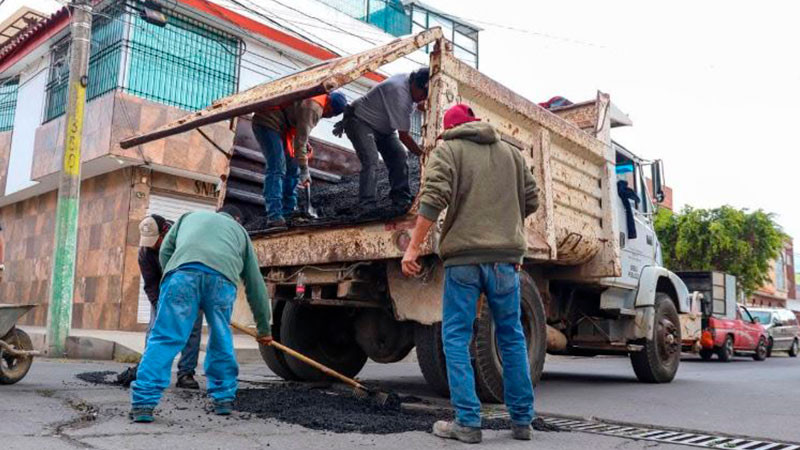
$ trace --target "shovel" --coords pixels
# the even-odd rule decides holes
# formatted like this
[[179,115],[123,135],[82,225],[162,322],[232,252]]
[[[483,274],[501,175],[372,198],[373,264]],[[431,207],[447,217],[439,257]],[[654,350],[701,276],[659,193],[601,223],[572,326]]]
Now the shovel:
[[316,211],[311,202],[311,184],[309,183],[305,188],[306,195],[306,199],[305,210],[303,213],[306,217],[313,219],[318,219],[318,215]]
[[[353,387],[354,395],[359,398],[363,398],[372,397],[377,405],[382,406],[388,403],[397,403],[396,394],[389,394],[369,389],[365,386],[354,379],[348,377],[284,345],[274,340],[269,345],[315,368],[332,377],[336,378],[345,383]],[[257,332],[236,322],[231,322],[231,327],[257,339]]]

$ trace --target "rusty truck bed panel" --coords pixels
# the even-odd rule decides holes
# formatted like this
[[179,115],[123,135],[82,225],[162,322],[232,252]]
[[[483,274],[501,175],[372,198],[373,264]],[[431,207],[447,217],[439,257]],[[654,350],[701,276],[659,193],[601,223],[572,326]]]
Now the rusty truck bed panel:
[[[614,251],[612,221],[609,205],[611,192],[608,168],[613,168],[613,159],[606,144],[573,124],[542,108],[453,57],[449,51],[434,51],[431,56],[431,79],[428,112],[423,130],[423,146],[426,151],[434,151],[436,139],[442,131],[442,117],[445,110],[457,102],[468,102],[480,117],[498,128],[506,141],[520,149],[531,167],[542,193],[541,209],[526,220],[528,239],[528,257],[534,261],[559,265],[578,266],[590,263],[597,268],[591,272],[612,277],[618,264],[619,253]],[[406,239],[413,221],[399,221],[403,225],[387,224],[301,231],[272,237],[254,238],[263,266],[285,266],[399,258],[403,255],[400,241]],[[432,253],[434,246],[429,240],[422,253]]]

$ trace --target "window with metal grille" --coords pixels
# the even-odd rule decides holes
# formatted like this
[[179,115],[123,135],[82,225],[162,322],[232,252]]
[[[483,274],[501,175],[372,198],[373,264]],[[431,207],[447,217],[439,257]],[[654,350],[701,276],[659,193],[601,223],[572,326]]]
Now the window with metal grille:
[[371,24],[380,28],[386,32],[395,36],[401,36],[411,33],[411,20],[402,3],[398,0],[319,0],[322,2],[354,18]]
[[209,106],[215,99],[235,93],[237,87],[239,59],[241,54],[240,41],[234,37],[208,27],[201,23],[177,14],[169,14],[167,26],[161,27],[145,22],[137,13],[132,18],[131,35],[128,42],[130,63],[125,90],[135,95],[189,110],[196,110]]
[[[471,66],[478,68],[478,41],[479,29],[464,22],[455,17],[429,10],[417,3],[412,2],[407,5],[411,13],[411,33],[417,33],[435,27],[441,27],[445,38],[453,43],[453,51],[455,56]],[[424,50],[429,53],[432,49],[432,45],[427,45]]]
[[0,79],[0,132],[11,130],[13,126],[16,106],[19,81],[19,77]]
[[[141,19],[140,10],[131,3],[117,2],[94,17],[87,92],[87,102],[117,88],[143,98],[189,110],[202,109],[218,98],[233,94],[237,89],[239,58],[242,48],[238,39],[177,13],[169,12],[167,24],[162,27]],[[44,122],[64,114],[67,100],[68,60],[69,46],[66,38],[53,46],[47,89],[47,95]]]

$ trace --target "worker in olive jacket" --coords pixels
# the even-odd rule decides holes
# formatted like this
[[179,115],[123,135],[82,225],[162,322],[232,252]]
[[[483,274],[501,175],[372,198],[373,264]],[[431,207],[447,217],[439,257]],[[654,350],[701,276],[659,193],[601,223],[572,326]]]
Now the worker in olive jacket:
[[459,104],[448,110],[444,117],[443,141],[433,150],[427,163],[420,196],[419,216],[402,263],[402,271],[408,276],[417,275],[422,268],[418,260],[420,248],[428,232],[443,210],[447,210],[440,237],[439,252],[445,267],[442,336],[452,403],[456,412],[455,422],[438,421],[432,430],[436,436],[474,443],[481,441],[480,403],[477,396],[469,349],[477,309],[476,304],[481,294],[485,294],[496,329],[496,336],[502,357],[505,401],[512,420],[512,434],[515,439],[527,440],[531,439],[534,398],[525,338],[521,324],[519,268],[526,250],[524,219],[538,208],[538,188],[521,152],[501,141],[498,131],[488,123],[481,122],[467,105]]

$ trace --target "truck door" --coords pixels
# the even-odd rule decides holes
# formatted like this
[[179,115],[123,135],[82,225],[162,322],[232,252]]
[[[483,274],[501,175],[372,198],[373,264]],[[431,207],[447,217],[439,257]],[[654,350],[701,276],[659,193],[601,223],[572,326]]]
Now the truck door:
[[622,272],[620,279],[623,284],[637,285],[642,268],[652,265],[656,262],[657,250],[657,241],[652,224],[653,207],[642,174],[641,167],[638,162],[618,151],[617,156],[617,196],[615,200],[621,203],[622,207],[618,209],[618,218],[620,225],[620,237]]

